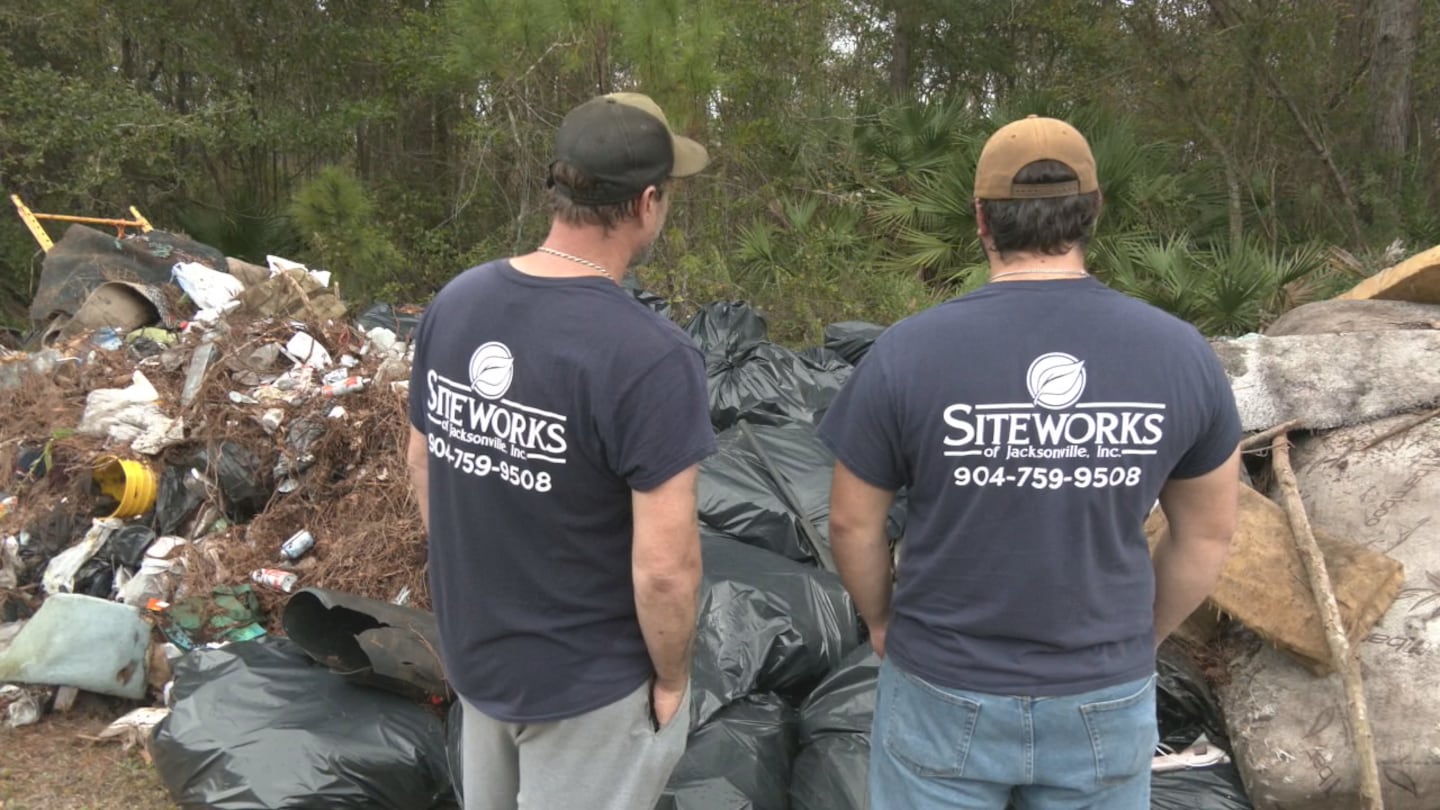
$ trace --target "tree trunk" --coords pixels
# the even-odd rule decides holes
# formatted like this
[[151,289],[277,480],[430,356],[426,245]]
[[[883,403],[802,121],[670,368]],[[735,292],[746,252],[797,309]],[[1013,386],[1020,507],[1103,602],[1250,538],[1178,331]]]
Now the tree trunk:
[[1407,146],[1408,125],[1412,103],[1412,76],[1420,17],[1420,0],[1375,0],[1373,8],[1374,20],[1369,85],[1374,104],[1370,143],[1376,157],[1384,169],[1385,186],[1383,190],[1390,195],[1397,195],[1400,189],[1402,163]]
[[918,30],[918,23],[910,2],[899,0],[891,3],[894,13],[894,18],[891,45],[890,82],[890,90],[897,98],[912,98],[915,94],[912,84],[914,75],[913,56]]

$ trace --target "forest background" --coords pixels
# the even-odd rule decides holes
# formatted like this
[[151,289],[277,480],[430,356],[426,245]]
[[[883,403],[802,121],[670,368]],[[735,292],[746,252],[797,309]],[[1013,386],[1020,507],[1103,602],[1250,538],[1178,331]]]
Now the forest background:
[[[119,217],[134,204],[153,222],[254,262],[274,253],[335,271],[348,301],[426,302],[454,274],[480,261],[530,250],[547,228],[543,179],[555,127],[568,108],[598,93],[635,88],[656,97],[678,129],[710,146],[713,168],[681,184],[666,232],[640,280],[684,313],[717,298],[749,300],[768,314],[774,338],[794,344],[817,342],[824,323],[855,318],[886,323],[975,286],[984,276],[969,198],[975,157],[995,126],[1030,112],[1064,117],[1085,131],[1096,153],[1107,204],[1090,253],[1092,267],[1107,283],[1169,309],[1214,335],[1242,335],[1300,302],[1326,297],[1440,239],[1440,49],[1428,48],[1440,19],[1440,0],[402,0],[68,0],[59,4],[0,0],[0,190],[47,212]],[[0,213],[0,321],[23,328],[42,257],[18,218]]]

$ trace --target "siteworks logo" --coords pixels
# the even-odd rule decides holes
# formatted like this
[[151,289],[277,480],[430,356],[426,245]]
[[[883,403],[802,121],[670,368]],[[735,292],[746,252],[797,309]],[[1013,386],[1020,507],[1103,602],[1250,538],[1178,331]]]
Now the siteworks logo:
[[483,398],[493,400],[502,398],[513,383],[514,369],[514,356],[505,344],[498,342],[489,342],[480,346],[472,355],[469,365],[469,374],[472,387]]
[[1050,410],[1061,410],[1074,405],[1083,394],[1086,384],[1086,371],[1083,361],[1067,353],[1053,352],[1040,355],[1030,364],[1026,376],[1027,389],[1034,404]]

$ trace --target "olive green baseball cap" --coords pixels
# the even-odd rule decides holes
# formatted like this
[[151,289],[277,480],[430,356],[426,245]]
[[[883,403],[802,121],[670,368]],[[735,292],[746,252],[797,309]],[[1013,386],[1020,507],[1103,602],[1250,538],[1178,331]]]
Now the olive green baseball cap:
[[606,205],[628,201],[641,195],[645,189],[666,179],[691,176],[703,170],[709,163],[708,151],[700,143],[672,132],[663,111],[650,97],[639,93],[619,92],[594,98],[578,106],[564,117],[556,137],[554,162],[563,162],[577,169],[591,180],[582,188],[572,188],[549,177],[546,184],[574,202],[585,205]]

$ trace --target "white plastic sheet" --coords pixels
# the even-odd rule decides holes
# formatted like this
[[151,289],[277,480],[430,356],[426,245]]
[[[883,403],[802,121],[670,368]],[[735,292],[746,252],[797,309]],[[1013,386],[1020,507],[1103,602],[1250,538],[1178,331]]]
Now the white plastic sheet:
[[104,436],[122,444],[130,444],[135,451],[153,456],[171,445],[183,440],[183,425],[180,420],[168,417],[158,408],[159,394],[142,372],[137,370],[132,377],[132,385],[123,389],[97,389],[87,394],[86,405],[78,429],[80,433],[93,436]]
[[172,269],[172,276],[195,305],[201,310],[220,310],[244,291],[244,284],[237,278],[227,273],[217,271],[198,263],[182,262],[175,265]]

